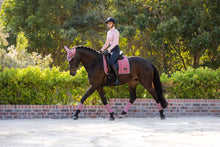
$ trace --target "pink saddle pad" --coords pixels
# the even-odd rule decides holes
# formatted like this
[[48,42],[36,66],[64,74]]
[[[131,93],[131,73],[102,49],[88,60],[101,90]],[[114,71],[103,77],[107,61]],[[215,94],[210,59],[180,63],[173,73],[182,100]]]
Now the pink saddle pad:
[[[118,63],[119,67],[118,74],[129,74],[130,72],[130,65],[128,60],[126,56],[123,57],[125,58],[118,60]],[[106,59],[104,55],[103,56],[104,70],[104,71],[107,75],[108,72],[108,69]]]

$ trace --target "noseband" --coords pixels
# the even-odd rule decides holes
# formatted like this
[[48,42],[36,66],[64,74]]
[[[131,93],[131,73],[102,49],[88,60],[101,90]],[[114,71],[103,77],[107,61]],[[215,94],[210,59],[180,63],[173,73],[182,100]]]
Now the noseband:
[[78,66],[73,66],[69,65],[70,70],[72,68],[78,68]]

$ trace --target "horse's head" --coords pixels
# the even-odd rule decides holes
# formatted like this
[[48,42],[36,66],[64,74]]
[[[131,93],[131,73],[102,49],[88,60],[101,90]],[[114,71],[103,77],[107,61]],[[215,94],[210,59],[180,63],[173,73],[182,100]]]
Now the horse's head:
[[67,52],[67,60],[69,61],[70,75],[75,76],[76,75],[76,71],[80,63],[79,59],[77,57],[76,52],[76,48],[68,49],[65,45],[64,47]]

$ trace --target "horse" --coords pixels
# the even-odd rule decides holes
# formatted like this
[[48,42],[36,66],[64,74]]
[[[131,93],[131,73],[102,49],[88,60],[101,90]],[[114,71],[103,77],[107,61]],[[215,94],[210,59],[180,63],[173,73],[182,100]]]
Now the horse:
[[[107,110],[110,115],[110,120],[115,120],[114,113],[111,107],[108,103],[103,88],[106,84],[108,76],[104,71],[103,62],[103,54],[93,49],[87,47],[81,46],[76,46],[69,50],[65,45],[64,47],[67,52],[67,59],[69,63],[70,76],[75,76],[80,63],[84,66],[88,74],[89,83],[91,84],[87,91],[82,97],[79,104],[77,109],[73,117],[74,120],[77,120],[79,116],[78,116],[82,109],[84,101],[94,92],[97,91],[101,98],[102,102],[106,107]],[[137,98],[136,93],[136,88],[138,84],[141,84],[152,96],[156,102],[156,105],[158,109],[161,119],[165,119],[165,117],[163,109],[167,107],[168,103],[164,97],[163,93],[164,93],[160,79],[159,73],[155,66],[146,59],[142,57],[136,56],[127,57],[130,64],[130,74],[123,74],[119,75],[120,85],[128,84],[128,88],[130,96],[130,100],[125,107],[119,118],[123,118],[128,112],[130,108]],[[114,86],[113,83],[109,86]]]

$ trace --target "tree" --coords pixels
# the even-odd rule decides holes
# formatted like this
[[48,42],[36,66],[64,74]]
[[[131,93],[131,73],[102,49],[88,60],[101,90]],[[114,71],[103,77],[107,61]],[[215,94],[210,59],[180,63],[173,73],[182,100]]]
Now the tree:
[[92,47],[96,49],[96,50],[101,49],[101,46],[105,43],[103,43],[105,40],[104,36],[107,32],[104,32],[105,28],[104,22],[105,20],[108,16],[106,10],[107,12],[107,7],[105,1],[101,0],[75,0],[75,5],[71,10],[69,19],[64,22],[62,31],[63,39],[64,37],[66,41],[67,39],[71,44],[78,45],[84,45]]
[[[218,54],[218,50],[220,42],[219,37],[220,34],[219,29],[219,10],[215,9],[219,6],[219,2],[215,0],[204,1],[198,0],[167,0],[153,1],[147,0],[149,1],[144,1],[141,9],[145,9],[143,12],[139,13],[136,18],[138,27],[144,31],[147,29],[150,40],[150,44],[154,46],[156,50],[154,50],[160,54],[155,53],[158,59],[162,59],[159,65],[163,65],[162,69],[166,72],[170,71],[179,70],[182,68],[186,69],[188,65],[189,66],[197,67],[205,64],[207,66],[212,66],[212,64],[208,64],[208,62],[213,63],[217,67],[219,67],[219,64],[217,60],[219,56]],[[203,60],[206,58],[206,62]]]
[[28,52],[36,51],[45,55],[51,53],[54,61],[54,65],[62,66],[65,60],[65,54],[63,49],[63,45],[71,46],[78,45],[84,45],[92,47],[99,50],[104,43],[107,29],[104,24],[104,20],[110,16],[115,17],[117,22],[116,26],[119,30],[120,34],[120,48],[128,55],[137,55],[148,59],[156,65],[161,72],[169,73],[183,68],[186,69],[190,66],[196,67],[203,66],[208,66],[214,68],[218,68],[220,64],[219,62],[220,26],[219,4],[218,0],[159,0],[155,1],[149,0],[138,0],[134,1],[130,0],[74,0],[46,0],[31,1],[25,0],[6,0],[3,4],[1,14],[1,20],[2,24],[6,29],[9,34],[8,40],[9,44],[16,44],[16,36],[22,31],[28,40]]
[[54,60],[54,65],[60,65],[60,62],[64,60],[64,55],[61,54],[63,49],[62,49],[65,42],[62,37],[60,32],[62,28],[62,25],[65,20],[69,18],[69,10],[74,3],[69,0],[66,1],[62,0],[58,0],[55,2],[52,0],[46,0],[48,1],[42,0],[35,1],[23,0],[5,0],[2,6],[1,15],[1,20],[2,24],[10,34],[8,39],[9,45],[16,44],[16,40],[14,36],[17,36],[20,32],[24,32],[25,37],[28,39],[28,52],[32,52],[34,51],[40,53],[44,56],[51,53]]

